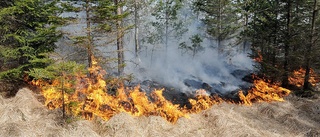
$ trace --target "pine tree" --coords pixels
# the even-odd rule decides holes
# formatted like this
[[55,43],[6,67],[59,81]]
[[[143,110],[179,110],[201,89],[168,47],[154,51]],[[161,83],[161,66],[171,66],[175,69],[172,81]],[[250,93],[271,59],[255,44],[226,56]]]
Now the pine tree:
[[308,45],[307,43],[306,46],[305,61],[304,65],[305,63],[304,67],[306,71],[304,79],[304,84],[303,89],[305,90],[310,89],[310,82],[309,84],[311,66],[312,56],[316,55],[317,56],[316,52],[314,52],[316,48],[315,48],[317,45],[316,39],[320,38],[317,35],[317,29],[319,29],[320,28],[316,26],[316,22],[318,19],[318,4],[319,4],[318,0],[313,0],[312,14],[310,21],[310,32]]
[[237,19],[236,15],[233,10],[233,6],[231,1],[229,0],[197,0],[193,3],[196,11],[201,11],[205,16],[203,20],[203,21],[206,25],[207,29],[207,33],[211,36],[217,41],[218,45],[218,52],[221,53],[224,49],[225,48],[223,42],[228,39],[232,38],[238,28],[235,24]]
[[[179,10],[182,8],[183,4],[181,0],[163,0],[159,1],[151,0],[151,1],[150,5],[154,4],[155,5],[152,12],[151,13],[152,18],[156,19],[151,21],[149,25],[153,26],[152,27],[148,29],[148,36],[145,38],[147,43],[151,44],[153,45],[152,54],[155,48],[155,45],[158,44],[164,45],[165,50],[164,53],[165,58],[165,62],[167,62],[168,51],[169,43],[170,40],[179,40],[183,34],[187,31],[187,28],[185,28],[184,23],[179,16]],[[154,55],[151,55],[151,61],[153,56]]]

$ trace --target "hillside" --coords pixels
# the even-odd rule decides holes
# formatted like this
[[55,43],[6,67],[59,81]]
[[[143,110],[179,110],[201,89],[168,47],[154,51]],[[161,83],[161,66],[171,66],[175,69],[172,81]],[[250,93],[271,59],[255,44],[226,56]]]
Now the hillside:
[[82,120],[77,120],[70,123],[62,123],[60,110],[49,110],[42,104],[43,100],[40,94],[35,93],[27,88],[24,88],[19,90],[15,97],[9,98],[4,98],[0,96],[0,136],[85,136],[91,137],[96,136],[175,136],[177,137],[182,136],[186,137],[201,136],[267,136],[271,137],[278,136],[320,136],[320,97],[315,97],[311,99],[301,98],[291,95],[287,97],[285,102],[262,103],[256,103],[250,107],[224,103],[219,105],[215,105],[210,109],[197,114],[190,115],[190,118],[180,118],[176,124],[171,124],[164,119],[158,116],[143,117],[133,117],[128,114],[124,113],[119,114],[113,117],[108,121],[103,121],[98,118],[92,121]]

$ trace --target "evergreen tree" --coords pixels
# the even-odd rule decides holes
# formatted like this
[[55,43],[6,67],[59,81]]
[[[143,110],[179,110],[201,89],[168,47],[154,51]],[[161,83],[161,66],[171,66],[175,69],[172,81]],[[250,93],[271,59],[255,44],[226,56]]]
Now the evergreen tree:
[[305,58],[304,67],[306,71],[304,79],[304,85],[303,87],[305,90],[310,89],[310,82],[309,84],[310,75],[311,65],[315,65],[310,62],[315,61],[315,62],[318,60],[313,60],[314,57],[319,55],[319,50],[317,50],[316,46],[319,46],[317,40],[319,38],[317,30],[319,30],[319,26],[318,28],[315,21],[319,21],[318,16],[318,4],[319,4],[318,0],[313,0],[311,5],[312,5],[311,11],[312,15],[310,19],[310,34],[308,38],[309,40],[308,44],[306,44],[306,49]]
[[[96,50],[97,52],[96,46],[107,46],[105,45],[101,45],[101,39],[104,39],[104,43],[108,44],[112,43],[116,40],[117,51],[118,57],[117,55],[118,73],[120,76],[123,72],[125,64],[124,61],[124,44],[123,40],[122,40],[126,30],[131,27],[123,26],[122,20],[128,16],[129,12],[123,12],[122,8],[125,4],[125,2],[113,0],[80,0],[81,7],[77,8],[69,8],[73,11],[85,11],[85,16],[86,30],[85,28],[86,35],[80,35],[71,36],[77,45],[78,44],[87,49],[88,66],[91,67],[92,65],[92,61],[93,57],[97,57]],[[68,5],[74,6],[73,1]]]
[[[310,71],[310,66],[317,63],[310,63],[312,57],[316,57],[317,51],[316,40],[312,42],[316,35],[317,27],[312,27],[312,20],[314,11],[314,1],[290,0],[277,0],[273,1],[254,1],[249,4],[249,13],[252,14],[252,19],[249,23],[247,33],[252,44],[253,58],[262,57],[262,61],[259,62],[259,68],[261,73],[274,81],[281,82],[284,87],[289,87],[289,78],[294,70],[296,70],[303,66]],[[308,71],[305,78],[306,86],[308,85],[307,81],[309,73]],[[318,17],[314,16],[314,21],[316,21]]]
[[236,23],[237,19],[232,2],[233,1],[227,0],[197,0],[193,3],[196,11],[201,11],[205,16],[202,21],[206,24],[207,29],[207,33],[211,36],[217,41],[218,45],[218,52],[221,53],[226,48],[223,46],[223,42],[233,37],[238,27],[235,23]]
[[253,14],[253,18],[249,24],[247,32],[246,32],[249,37],[252,44],[253,58],[257,58],[261,56],[263,60],[259,62],[260,66],[259,67],[261,73],[267,75],[270,79],[275,80],[279,80],[278,74],[282,72],[280,67],[279,69],[280,59],[275,57],[282,55],[282,50],[283,40],[283,35],[284,33],[279,30],[283,30],[285,23],[281,18],[281,21],[279,17],[281,14],[281,9],[280,2],[277,0],[272,2],[264,1],[255,1],[249,4],[249,12]]
[[203,41],[203,40],[199,34],[197,34],[192,36],[188,39],[191,41],[191,46],[190,46],[185,42],[183,42],[179,44],[179,48],[182,49],[186,50],[186,52],[190,51],[192,52],[192,56],[195,57],[196,54],[201,51],[205,49],[203,48],[205,47],[201,46],[201,44]]
[[124,42],[123,38],[126,32],[126,30],[130,29],[132,27],[130,25],[126,26],[124,25],[123,20],[128,17],[129,13],[129,12],[123,10],[123,9],[125,5],[125,1],[119,0],[114,0],[113,2],[108,0],[99,0],[96,9],[94,17],[95,23],[97,23],[98,27],[97,31],[107,33],[107,36],[111,37],[112,33],[115,32],[116,34],[115,40],[116,42],[118,58],[117,57],[118,69],[118,73],[120,76],[123,75],[124,67],[125,67],[124,54]]
[[165,45],[165,48],[167,52],[169,39],[172,37],[178,38],[187,30],[183,28],[183,24],[182,20],[179,20],[178,11],[182,8],[182,4],[180,0],[166,0],[162,1],[154,1],[155,3],[154,11],[150,14],[156,19],[150,23],[154,27],[155,31],[150,33],[152,34],[147,38],[148,43],[153,43],[151,44],[157,43],[161,43]]
[[54,43],[60,38],[61,34],[57,31],[57,27],[63,23],[63,19],[57,16],[63,11],[57,7],[57,1],[45,2],[41,0],[13,0],[11,1],[7,0],[1,2],[0,17],[0,23],[2,27],[0,29],[0,44],[1,48],[0,57],[3,61],[3,67],[0,73],[0,78],[18,79],[22,79],[22,76],[26,74],[30,69],[35,68],[42,68],[46,66],[50,63],[47,54],[48,53],[53,51],[55,47]]

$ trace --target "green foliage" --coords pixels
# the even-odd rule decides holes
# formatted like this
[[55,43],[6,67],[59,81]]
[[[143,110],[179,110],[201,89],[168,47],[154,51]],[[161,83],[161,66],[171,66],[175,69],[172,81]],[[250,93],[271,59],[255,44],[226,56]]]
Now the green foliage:
[[194,5],[194,10],[202,12],[205,16],[206,17],[201,20],[206,24],[207,32],[208,34],[218,41],[218,45],[219,51],[222,50],[222,46],[221,42],[233,38],[236,31],[239,27],[237,23],[237,14],[234,13],[236,9],[233,4],[231,0],[197,0],[193,3]]
[[182,8],[183,4],[181,0],[167,0],[165,1],[152,1],[150,2],[155,4],[155,8],[154,10],[151,14],[155,19],[155,21],[151,21],[148,25],[152,26],[152,28],[148,29],[148,35],[145,39],[144,41],[151,44],[155,44],[159,43],[167,45],[170,38],[179,39],[180,39],[183,34],[188,30],[185,26],[183,21],[179,18],[179,10]]
[[[97,23],[96,31],[102,32],[106,32],[117,31],[117,29],[116,24],[118,20],[121,20],[129,16],[130,12],[126,11],[125,11],[120,15],[116,15],[117,7],[121,7],[125,6],[126,2],[123,1],[118,3],[119,4],[115,5],[114,1],[108,0],[97,0],[98,3],[96,7],[93,7],[93,22],[96,23]],[[125,29],[123,28],[124,31],[131,28],[132,27],[127,27],[127,29]]]
[[[251,19],[248,24],[248,28],[241,34],[249,37],[252,44],[252,53],[251,57],[255,58],[261,55],[263,59],[258,65],[258,69],[269,78],[275,81],[282,81],[284,84],[287,78],[293,71],[305,66],[306,57],[310,55],[312,59],[316,59],[320,52],[317,49],[319,43],[315,43],[311,50],[307,51],[310,44],[311,36],[311,20],[313,8],[312,5],[314,1],[303,1],[299,0],[285,1],[275,1],[242,1],[243,3],[241,8],[249,14]],[[310,66],[314,67],[317,61],[313,60]],[[317,34],[316,39],[320,39]],[[317,24],[316,28],[319,28]]]
[[44,68],[33,68],[29,70],[28,74],[36,79],[56,79],[60,77],[65,77],[70,76],[72,77],[80,73],[80,74],[84,74],[88,71],[85,70],[85,66],[82,64],[77,64],[76,62],[72,61],[68,61],[66,62],[61,62],[52,64]]
[[60,38],[61,34],[57,30],[58,26],[64,23],[63,19],[57,16],[63,11],[56,6],[58,1],[45,2],[41,0],[15,0],[8,3],[0,9],[0,23],[2,27],[0,29],[0,43],[2,49],[0,55],[1,60],[4,60],[4,64],[6,67],[0,71],[0,78],[19,79],[31,68],[42,68],[49,64],[48,59],[47,53],[52,52],[55,47],[54,43]]
[[201,51],[204,50],[203,46],[201,46],[201,44],[203,41],[200,35],[198,34],[192,36],[188,39],[191,41],[191,46],[190,46],[185,42],[180,43],[179,46],[180,49],[184,49],[186,51],[184,52],[190,51],[192,52],[192,56],[195,57],[196,54]]

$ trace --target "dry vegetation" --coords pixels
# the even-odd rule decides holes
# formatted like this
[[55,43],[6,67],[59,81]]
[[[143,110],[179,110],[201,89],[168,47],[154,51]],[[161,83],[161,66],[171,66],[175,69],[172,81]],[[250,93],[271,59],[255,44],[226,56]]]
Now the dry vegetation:
[[220,105],[215,105],[210,109],[197,114],[191,115],[189,119],[185,118],[179,119],[176,124],[171,124],[164,119],[158,116],[144,117],[133,117],[125,113],[122,113],[113,117],[108,121],[103,121],[98,118],[92,121],[82,120],[76,120],[70,123],[62,123],[60,110],[48,110],[42,103],[40,95],[24,87],[17,93],[15,97],[9,98],[0,97],[0,136],[75,136],[86,136],[90,137],[99,136],[153,136],[181,136],[185,137],[202,136],[267,136],[271,137],[280,136],[320,136],[320,98],[316,97],[312,99],[300,98],[293,96],[286,97],[287,102],[259,103],[253,104],[252,107],[224,103]]

